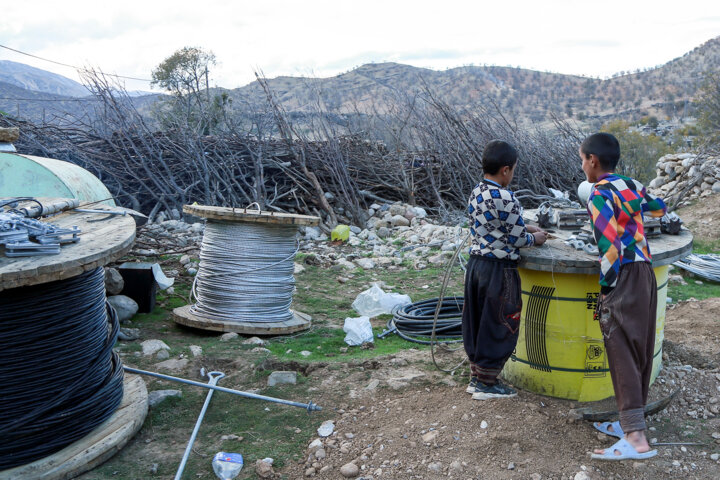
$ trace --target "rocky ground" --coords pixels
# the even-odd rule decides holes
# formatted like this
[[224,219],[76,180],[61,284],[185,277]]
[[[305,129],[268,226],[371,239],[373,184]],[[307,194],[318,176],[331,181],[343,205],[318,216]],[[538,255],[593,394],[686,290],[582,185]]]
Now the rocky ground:
[[[353,362],[336,369],[321,365],[306,374],[317,403],[331,406],[334,410],[332,434],[310,441],[299,462],[294,462],[275,472],[265,464],[255,474],[264,478],[373,479],[395,478],[522,479],[625,479],[718,478],[720,470],[720,300],[716,298],[701,301],[691,300],[668,307],[662,371],[652,388],[651,401],[679,391],[668,408],[649,418],[651,440],[658,444],[659,456],[646,461],[600,462],[591,460],[586,452],[613,444],[612,439],[595,431],[589,422],[578,419],[577,403],[521,391],[516,399],[474,401],[465,391],[467,379],[451,376],[432,368],[428,352],[412,349],[368,362]],[[403,205],[373,205],[370,222],[362,228],[353,227],[345,247],[329,246],[327,234],[315,228],[303,229],[299,241],[306,261],[334,269],[339,278],[358,267],[379,272],[408,268],[408,258],[415,269],[444,264],[468,235],[462,225],[446,226],[434,224],[422,210]],[[165,264],[169,277],[183,269],[192,276],[197,270],[202,224],[171,220],[142,227],[134,253],[139,256],[172,253],[182,255],[180,261]],[[717,226],[712,219],[720,204],[720,195],[712,195],[702,204],[680,212],[682,218],[704,238],[717,238],[720,221]],[[449,365],[458,360],[460,352],[440,352],[440,362]]]

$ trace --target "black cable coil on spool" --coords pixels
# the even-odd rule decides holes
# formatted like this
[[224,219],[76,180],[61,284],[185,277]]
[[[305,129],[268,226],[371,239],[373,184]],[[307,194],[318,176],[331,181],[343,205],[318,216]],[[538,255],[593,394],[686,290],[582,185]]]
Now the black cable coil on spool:
[[99,267],[73,278],[35,286],[17,288],[0,292],[0,470],[22,465],[56,452],[84,436],[112,415],[120,404],[123,394],[123,368],[119,357],[112,349],[118,336],[119,324],[115,311],[105,300],[104,269]]
[[447,297],[443,299],[438,313],[437,322],[434,320],[439,298],[435,298],[413,303],[397,308],[393,312],[393,317],[387,322],[387,330],[379,335],[380,338],[392,332],[397,333],[401,338],[415,343],[430,344],[434,324],[436,343],[457,343],[462,341],[462,324],[462,313],[464,298],[460,297]]

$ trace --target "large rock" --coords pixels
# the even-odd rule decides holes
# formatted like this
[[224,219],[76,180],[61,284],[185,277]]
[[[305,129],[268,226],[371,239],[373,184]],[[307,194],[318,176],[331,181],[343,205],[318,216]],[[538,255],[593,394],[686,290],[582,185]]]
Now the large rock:
[[439,253],[437,254],[432,256],[427,259],[429,263],[435,265],[439,265],[445,263],[446,259],[445,255],[443,253]]
[[148,393],[148,402],[150,409],[156,406],[168,398],[174,397],[178,398],[182,398],[182,392],[178,390],[156,390]]
[[0,128],[0,142],[16,142],[19,137],[19,128],[15,127],[9,128]]
[[388,227],[383,226],[377,229],[377,236],[380,238],[386,238],[390,235],[390,231]]
[[336,262],[335,267],[342,269],[354,270],[357,266],[352,262],[344,258],[339,258]]
[[272,478],[276,475],[273,469],[272,464],[263,459],[258,459],[256,462],[256,466],[255,470],[258,477],[263,478]]
[[658,188],[665,184],[667,182],[667,178],[665,177],[656,177],[656,178],[652,180],[649,184],[650,189],[651,188]]
[[116,295],[107,297],[107,300],[116,311],[118,316],[118,318],[121,323],[126,321],[133,317],[138,312],[138,304],[132,299],[123,295]]
[[131,341],[136,340],[140,338],[140,330],[137,328],[129,328],[123,327],[119,329],[118,336],[118,340],[125,341]]
[[173,372],[178,372],[183,370],[187,365],[189,361],[186,357],[181,359],[171,359],[155,364],[155,368],[167,370]]
[[296,384],[297,380],[297,371],[273,371],[268,378],[268,386],[274,386],[280,384]]
[[410,225],[410,220],[402,215],[395,215],[390,218],[390,223],[393,227],[408,226]]
[[171,348],[161,340],[155,339],[151,339],[142,342],[141,344],[143,355],[148,356],[154,355],[156,353],[161,350],[168,350]]
[[118,270],[114,268],[109,267],[105,269],[105,286],[106,290],[109,295],[117,295],[121,293],[124,287],[124,280]]
[[401,216],[405,213],[406,209],[404,205],[400,204],[394,204],[392,205],[391,205],[388,211],[391,216]]
[[355,259],[355,263],[362,268],[366,270],[375,268],[375,264],[372,259],[368,258],[360,258],[356,260]]
[[340,472],[343,477],[348,478],[355,478],[359,472],[359,468],[356,464],[352,463],[347,463],[340,468]]
[[320,229],[316,227],[308,226],[307,226],[305,230],[305,238],[307,239],[314,240],[318,240],[322,237],[322,233]]

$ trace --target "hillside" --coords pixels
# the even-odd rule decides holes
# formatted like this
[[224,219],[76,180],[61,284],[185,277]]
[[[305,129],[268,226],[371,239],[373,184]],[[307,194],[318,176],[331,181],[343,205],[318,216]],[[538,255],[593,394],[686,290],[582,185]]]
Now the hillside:
[[[402,102],[426,88],[457,109],[473,109],[492,100],[507,115],[531,122],[547,121],[553,112],[562,117],[603,122],[616,118],[635,120],[647,115],[655,115],[660,118],[693,116],[694,110],[693,101],[706,73],[720,70],[720,36],[663,65],[646,71],[624,72],[607,79],[550,73],[518,68],[491,66],[466,66],[438,71],[394,63],[366,64],[337,76],[325,78],[291,77],[285,76],[267,79],[271,88],[288,113],[305,114],[320,110],[339,114],[362,113],[371,114],[388,112],[397,101]],[[59,118],[81,114],[92,104],[87,96],[78,101],[77,95],[86,89],[73,81],[54,74],[13,62],[1,61],[0,66],[0,109],[36,121],[42,121],[42,112],[52,111]],[[217,89],[230,95],[240,113],[247,110],[243,105],[264,102],[265,96],[257,81],[233,90]],[[132,101],[148,113],[147,105],[156,100],[157,94]]]
[[64,120],[73,117],[81,118],[87,110],[88,104],[93,99],[89,98],[81,99],[49,93],[41,92],[28,89],[0,80],[0,111],[16,117],[30,120],[37,123],[60,123]]
[[[392,99],[418,91],[425,85],[451,105],[461,108],[469,108],[484,98],[492,99],[506,111],[533,121],[547,120],[550,111],[578,118],[637,117],[650,114],[665,116],[690,115],[693,101],[705,73],[720,70],[720,36],[663,65],[646,71],[624,72],[612,78],[604,79],[542,72],[518,68],[490,66],[468,66],[439,71],[424,69],[396,63],[366,64],[346,73],[328,78],[280,77],[269,79],[268,83],[288,111],[306,112],[315,110],[319,99],[326,110],[350,113],[359,109],[367,113],[385,110]],[[237,99],[248,100],[263,95],[256,82],[230,92]]]
[[4,82],[30,91],[46,93],[69,97],[84,97],[90,95],[90,91],[81,84],[66,77],[20,63],[4,60],[0,60],[0,82]]

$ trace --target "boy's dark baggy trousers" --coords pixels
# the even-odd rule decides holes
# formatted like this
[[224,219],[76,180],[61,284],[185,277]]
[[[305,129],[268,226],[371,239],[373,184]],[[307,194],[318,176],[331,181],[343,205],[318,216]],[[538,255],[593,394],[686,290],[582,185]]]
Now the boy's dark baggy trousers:
[[635,262],[623,265],[620,270],[616,286],[610,293],[600,300],[598,306],[600,327],[602,331],[622,429],[626,433],[645,429],[644,409],[647,400],[653,360],[656,330],[657,289],[655,276],[651,264],[644,262]]
[[464,290],[464,303],[462,323],[463,343],[470,362],[472,375],[477,377],[479,381],[489,385],[495,384],[503,366],[514,350],[517,343],[522,303],[519,276],[516,262],[500,260],[471,254],[467,267]]

